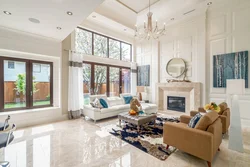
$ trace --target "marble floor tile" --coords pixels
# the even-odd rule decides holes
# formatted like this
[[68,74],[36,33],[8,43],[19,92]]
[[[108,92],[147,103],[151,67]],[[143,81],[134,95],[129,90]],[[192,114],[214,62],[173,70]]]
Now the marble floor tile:
[[[90,120],[81,119],[75,120],[71,120],[21,129],[14,132],[15,139],[8,147],[0,150],[0,161],[6,160],[11,162],[11,167],[93,167],[97,167],[101,166],[106,167],[197,167],[207,167],[207,163],[204,161],[198,158],[178,150],[169,156],[167,160],[161,161],[154,157],[111,135],[106,131],[106,127],[117,123],[117,119],[114,118],[100,121],[95,124]],[[213,167],[250,167],[250,128],[243,128],[243,136],[245,153],[239,153],[228,149],[228,135],[224,136],[223,141],[220,147],[221,151],[217,153],[212,163]],[[179,113],[160,112],[163,114],[173,116],[179,116]]]

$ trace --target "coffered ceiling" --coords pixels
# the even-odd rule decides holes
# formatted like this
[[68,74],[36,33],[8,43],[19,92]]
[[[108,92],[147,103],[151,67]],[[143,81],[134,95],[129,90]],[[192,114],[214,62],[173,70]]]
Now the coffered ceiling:
[[[115,0],[118,2],[122,4],[136,13],[138,13],[142,11],[147,8],[148,8],[149,4],[149,0]],[[153,5],[161,0],[150,0],[150,4]]]

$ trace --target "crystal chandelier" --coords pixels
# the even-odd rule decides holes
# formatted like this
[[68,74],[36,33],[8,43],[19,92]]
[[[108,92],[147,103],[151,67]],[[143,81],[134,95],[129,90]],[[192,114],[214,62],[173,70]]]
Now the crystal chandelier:
[[149,11],[147,15],[147,20],[148,18],[147,26],[145,20],[144,22],[144,27],[142,28],[137,27],[137,24],[135,27],[135,33],[134,37],[137,39],[142,40],[146,39],[149,40],[152,39],[150,38],[157,39],[162,36],[165,35],[166,30],[165,28],[165,24],[164,22],[164,27],[161,29],[158,28],[158,24],[156,19],[156,23],[154,28],[153,26],[152,17],[153,13],[150,11],[151,3],[150,5],[150,0],[149,1]]

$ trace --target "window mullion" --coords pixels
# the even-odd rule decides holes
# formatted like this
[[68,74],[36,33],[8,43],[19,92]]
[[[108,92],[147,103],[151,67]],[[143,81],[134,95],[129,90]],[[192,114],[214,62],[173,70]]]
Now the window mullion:
[[0,72],[1,70],[0,75],[0,88],[2,91],[2,93],[0,95],[0,111],[3,111],[4,109],[4,79],[3,75],[4,77],[4,72],[3,59],[0,58]]

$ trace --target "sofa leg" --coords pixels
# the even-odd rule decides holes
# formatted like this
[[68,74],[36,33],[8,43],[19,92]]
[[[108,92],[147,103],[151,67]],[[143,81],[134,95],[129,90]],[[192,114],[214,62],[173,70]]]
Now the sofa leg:
[[218,151],[220,151],[220,148],[218,148]]
[[166,147],[167,151],[169,147],[169,146],[168,144]]
[[211,162],[207,161],[208,167],[211,167]]

